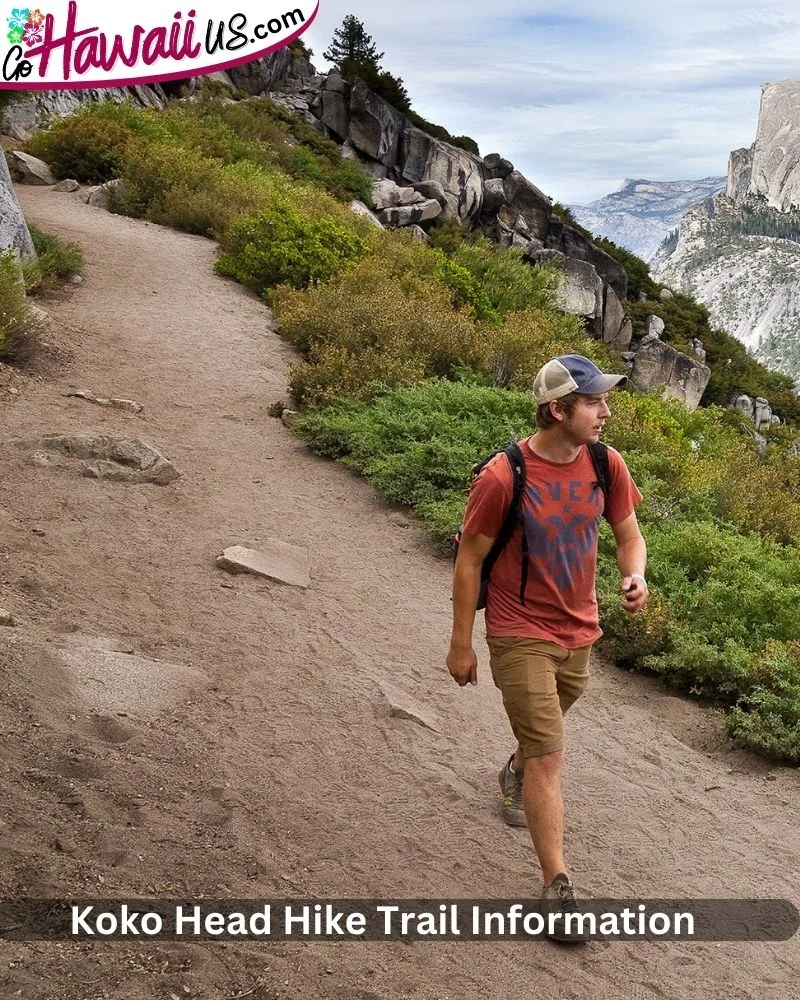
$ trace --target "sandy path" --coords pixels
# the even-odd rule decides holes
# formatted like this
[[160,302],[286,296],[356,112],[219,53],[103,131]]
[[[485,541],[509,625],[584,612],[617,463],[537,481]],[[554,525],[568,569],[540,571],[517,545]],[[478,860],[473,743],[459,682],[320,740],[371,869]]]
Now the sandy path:
[[[47,303],[74,355],[70,363],[12,397],[0,390],[3,447],[0,483],[0,603],[19,617],[20,627],[2,632],[2,761],[6,792],[0,811],[2,894],[54,895],[522,897],[539,891],[526,834],[502,826],[495,774],[509,746],[505,717],[484,665],[478,689],[460,691],[442,667],[449,626],[448,565],[433,555],[423,535],[345,470],[317,459],[266,411],[275,398],[286,398],[285,373],[293,354],[271,331],[269,313],[254,296],[212,274],[213,243],[89,208],[73,196],[25,187],[19,193],[27,219],[84,247],[87,279],[69,298]],[[543,943],[99,945],[0,944],[0,995],[45,998],[237,997],[435,998],[456,997],[784,998],[799,995],[800,949],[797,938],[781,944],[596,944],[574,951]],[[712,715],[648,682],[598,663],[590,694],[574,710],[567,784],[569,851],[576,881],[597,896],[779,896],[799,901],[797,775],[728,748]],[[57,650],[88,637],[111,639],[122,649],[205,672],[210,680],[164,707],[135,700],[104,712],[88,702]],[[140,436],[160,448],[184,473],[179,482],[164,488],[97,482],[31,463],[37,436],[86,429]],[[313,586],[306,592],[219,572],[213,561],[227,544],[254,545],[269,535],[309,547]],[[103,410],[62,394],[74,388],[138,399],[146,406],[142,416]],[[392,715],[381,685],[390,684],[417,705],[431,728]]]

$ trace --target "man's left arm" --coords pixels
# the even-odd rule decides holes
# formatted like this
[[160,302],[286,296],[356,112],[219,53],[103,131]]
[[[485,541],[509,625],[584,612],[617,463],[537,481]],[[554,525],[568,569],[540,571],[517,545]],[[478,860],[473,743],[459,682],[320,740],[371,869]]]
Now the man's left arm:
[[632,512],[627,518],[611,526],[615,538],[617,563],[622,577],[621,587],[624,597],[623,609],[630,613],[638,612],[646,605],[649,593],[645,577],[647,555],[646,544],[639,527],[635,512]]

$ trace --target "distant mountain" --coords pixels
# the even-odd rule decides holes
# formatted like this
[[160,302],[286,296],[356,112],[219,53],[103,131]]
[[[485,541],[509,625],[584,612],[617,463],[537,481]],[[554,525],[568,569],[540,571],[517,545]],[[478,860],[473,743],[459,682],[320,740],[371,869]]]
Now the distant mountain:
[[597,236],[604,236],[646,260],[650,259],[666,236],[679,225],[681,218],[688,208],[723,190],[726,183],[726,177],[708,177],[701,180],[662,182],[643,179],[626,179],[619,190],[587,205],[569,205],[570,209],[578,222]]

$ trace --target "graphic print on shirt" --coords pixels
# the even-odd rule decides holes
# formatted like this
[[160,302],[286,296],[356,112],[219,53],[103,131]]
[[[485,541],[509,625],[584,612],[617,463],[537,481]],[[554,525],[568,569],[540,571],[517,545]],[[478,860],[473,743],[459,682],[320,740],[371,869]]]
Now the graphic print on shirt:
[[543,486],[528,485],[525,490],[528,503],[523,505],[523,526],[530,555],[530,568],[532,573],[551,580],[559,589],[571,589],[586,557],[596,546],[603,501],[602,492],[598,484],[575,480],[568,483],[554,483]]

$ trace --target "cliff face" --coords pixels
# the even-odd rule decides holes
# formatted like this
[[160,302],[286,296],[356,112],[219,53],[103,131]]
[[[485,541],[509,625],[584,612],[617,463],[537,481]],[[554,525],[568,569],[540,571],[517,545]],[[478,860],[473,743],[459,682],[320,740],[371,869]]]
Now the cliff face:
[[800,79],[791,79],[763,87],[756,141],[752,147],[735,150],[730,154],[726,192],[689,210],[681,222],[677,246],[662,245],[650,265],[658,279],[686,291],[709,307],[712,321],[740,339],[760,360],[800,381]]
[[753,155],[752,175],[748,192],[751,196],[764,198],[769,206],[781,212],[786,212],[800,207],[800,78],[793,78],[776,83],[763,85],[758,125]]
[[13,188],[5,156],[0,152],[0,253],[11,248],[17,256],[32,256],[34,252],[32,241],[24,218]]

